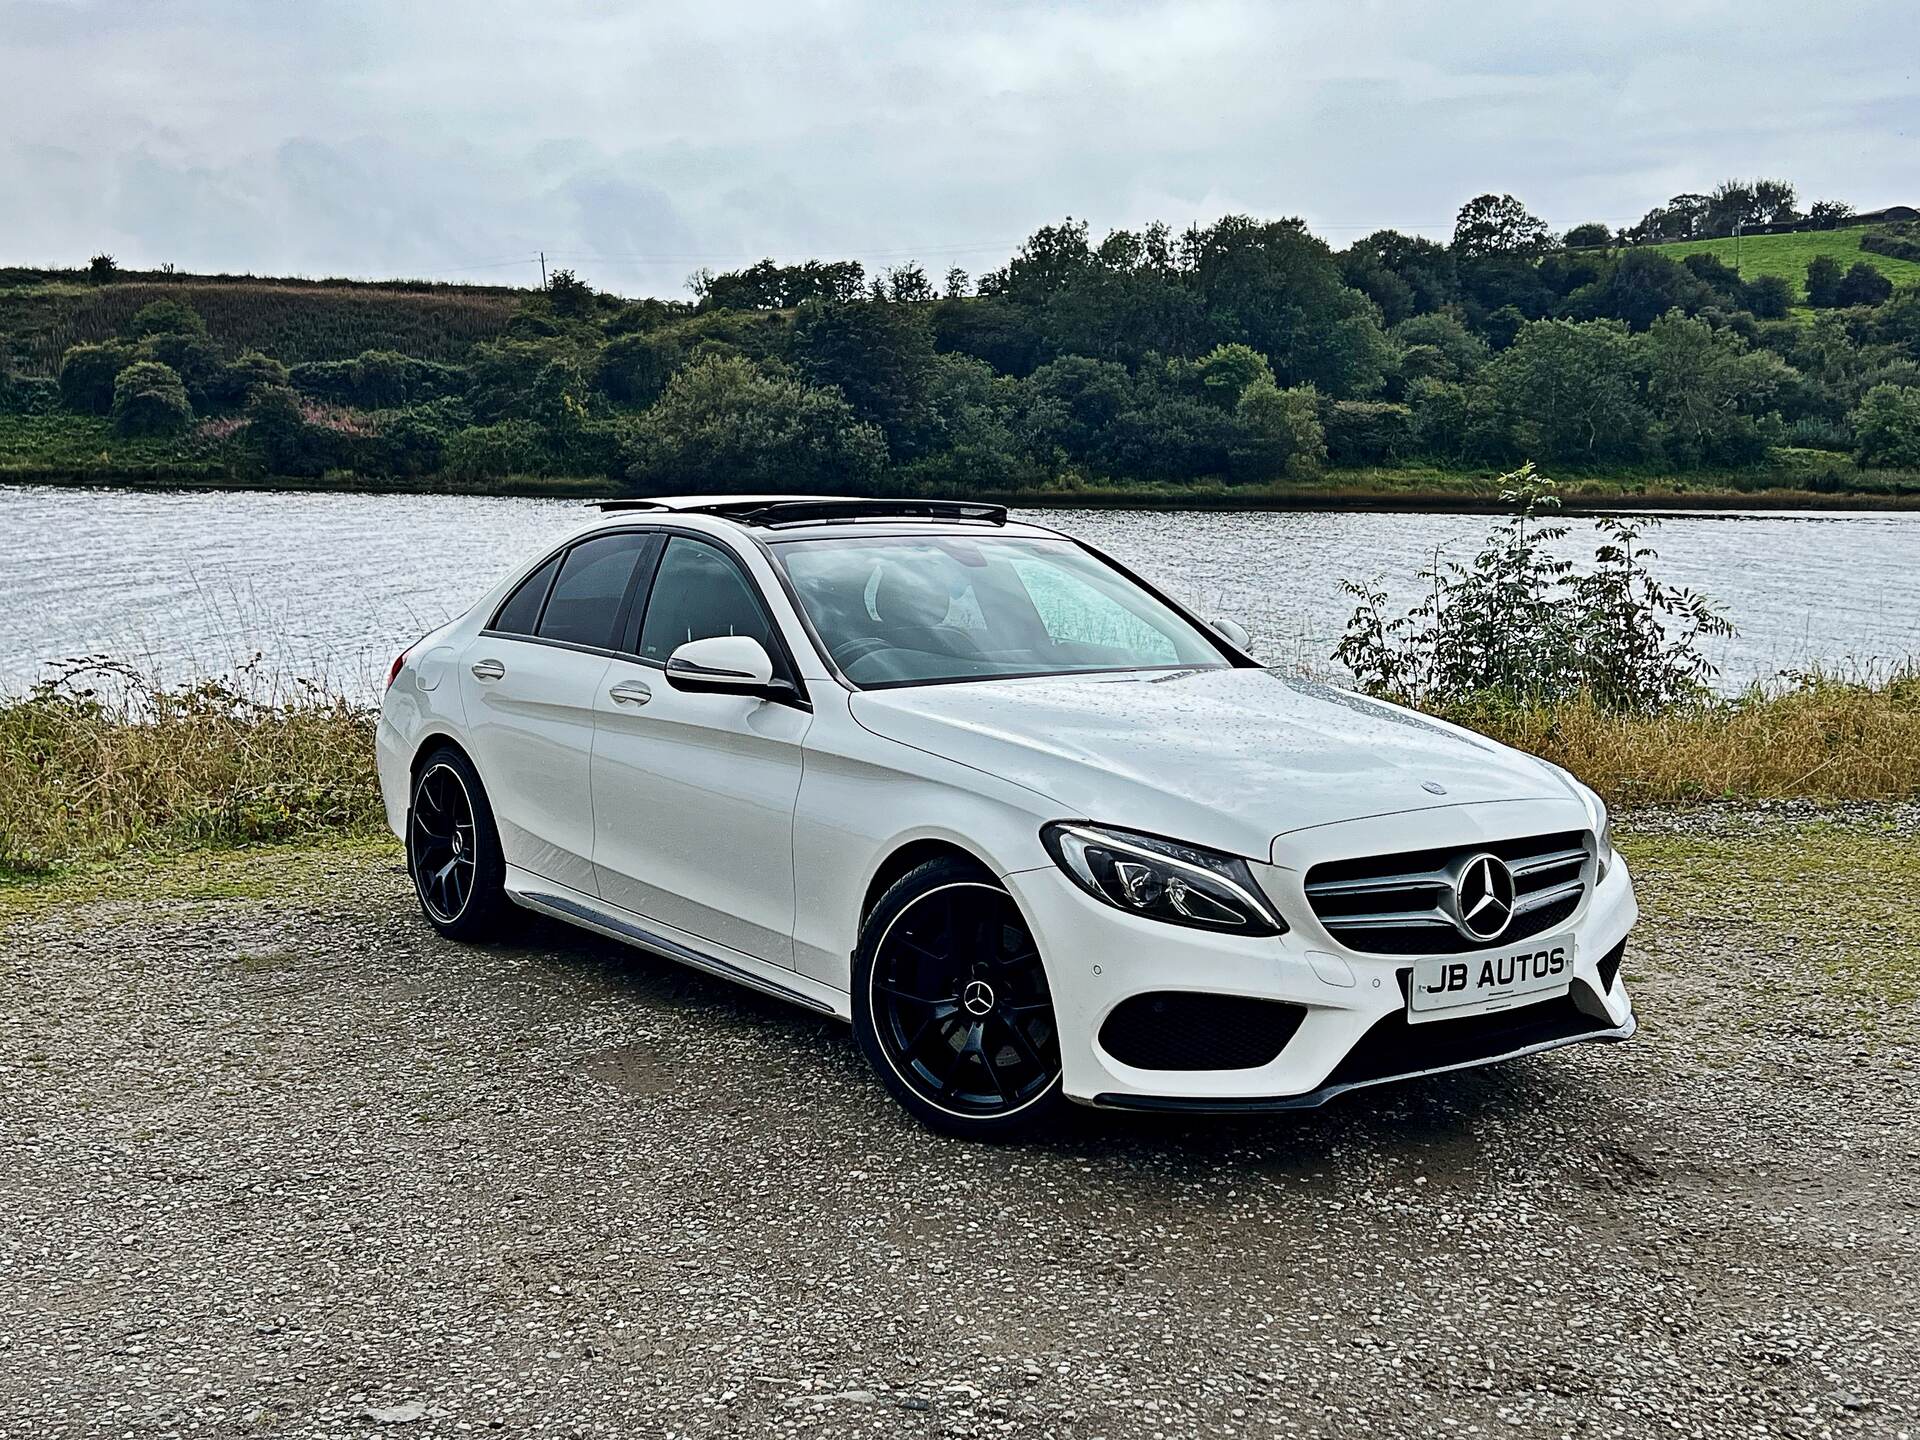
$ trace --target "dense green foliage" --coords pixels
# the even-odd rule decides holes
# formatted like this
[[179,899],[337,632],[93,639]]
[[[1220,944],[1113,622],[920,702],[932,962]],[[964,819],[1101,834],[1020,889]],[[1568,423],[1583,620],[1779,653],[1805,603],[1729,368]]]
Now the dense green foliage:
[[[1225,487],[1307,483],[1325,471],[1415,465],[1483,469],[1536,460],[1576,472],[1780,472],[1791,449],[1892,468],[1913,465],[1906,416],[1920,390],[1920,286],[1892,283],[1908,260],[1862,247],[1858,229],[1745,236],[1738,271],[1723,240],[1631,244],[1583,225],[1563,245],[1512,195],[1483,195],[1463,205],[1451,244],[1382,230],[1337,253],[1298,222],[1233,216],[1177,234],[1162,225],[1095,238],[1081,220],[1042,227],[976,286],[955,270],[937,287],[916,264],[869,277],[857,262],[760,263],[732,273],[696,275],[693,302],[619,301],[564,270],[516,304],[502,293],[128,279],[111,270],[89,285],[38,276],[0,293],[0,349],[27,378],[57,373],[59,402],[76,416],[111,416],[118,444],[173,439],[173,460],[245,477],[443,478],[472,485],[519,477],[597,476],[645,490],[753,487],[1006,493],[1093,485]],[[1715,235],[1723,223],[1773,223],[1794,207],[1791,188],[1760,182],[1703,196],[1684,233]],[[1808,257],[1791,277],[1756,262],[1775,246]],[[27,415],[12,379],[0,415]],[[0,454],[28,456],[17,425]]]

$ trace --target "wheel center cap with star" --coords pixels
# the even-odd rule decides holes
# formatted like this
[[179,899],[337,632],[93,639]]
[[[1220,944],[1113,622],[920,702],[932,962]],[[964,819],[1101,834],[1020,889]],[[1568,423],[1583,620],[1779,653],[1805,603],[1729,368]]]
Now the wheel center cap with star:
[[961,998],[962,1007],[970,1014],[976,1017],[983,1017],[991,1012],[995,1005],[995,995],[990,985],[982,980],[975,979],[969,982],[962,991]]

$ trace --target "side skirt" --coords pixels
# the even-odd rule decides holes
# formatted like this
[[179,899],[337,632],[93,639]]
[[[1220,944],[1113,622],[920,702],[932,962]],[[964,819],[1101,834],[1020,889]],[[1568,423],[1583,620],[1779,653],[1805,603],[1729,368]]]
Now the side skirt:
[[634,916],[596,899],[513,870],[506,886],[509,898],[520,906],[822,1014],[845,1020],[844,997],[806,978],[741,954],[736,960],[723,959],[661,933],[642,917]]

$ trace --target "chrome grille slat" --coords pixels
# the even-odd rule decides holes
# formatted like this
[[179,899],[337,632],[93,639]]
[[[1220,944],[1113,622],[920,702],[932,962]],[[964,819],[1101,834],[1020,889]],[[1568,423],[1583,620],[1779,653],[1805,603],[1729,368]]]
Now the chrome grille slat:
[[[1539,934],[1572,918],[1582,903],[1591,878],[1592,836],[1576,830],[1328,862],[1313,867],[1304,878],[1305,897],[1324,927],[1343,947],[1366,954],[1447,954],[1486,949]],[[1466,935],[1452,918],[1454,877],[1474,855],[1493,854],[1508,867],[1513,879],[1513,913],[1508,927],[1491,941]]]
[[1589,853],[1583,848],[1566,850],[1511,865],[1512,872],[1517,879],[1544,871],[1560,868],[1570,864],[1585,863]]
[[1309,896],[1390,892],[1404,888],[1448,888],[1452,883],[1450,877],[1441,872],[1416,872],[1406,874],[1364,879],[1327,881],[1310,884],[1306,887]]
[[1585,889],[1583,880],[1574,880],[1549,889],[1523,894],[1516,899],[1514,913],[1518,915],[1530,913],[1562,899],[1578,896]]

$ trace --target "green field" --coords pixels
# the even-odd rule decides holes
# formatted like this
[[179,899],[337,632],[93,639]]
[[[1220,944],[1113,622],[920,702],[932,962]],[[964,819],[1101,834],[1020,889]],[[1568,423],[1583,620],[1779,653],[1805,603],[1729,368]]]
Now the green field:
[[1689,254],[1710,253],[1729,265],[1735,264],[1737,246],[1741,277],[1749,280],[1765,275],[1781,276],[1791,283],[1803,300],[1807,264],[1818,255],[1830,255],[1845,270],[1861,259],[1887,276],[1897,286],[1920,283],[1920,264],[1861,250],[1860,239],[1876,227],[1856,227],[1848,229],[1763,235],[1681,242],[1647,247],[1681,261]]

